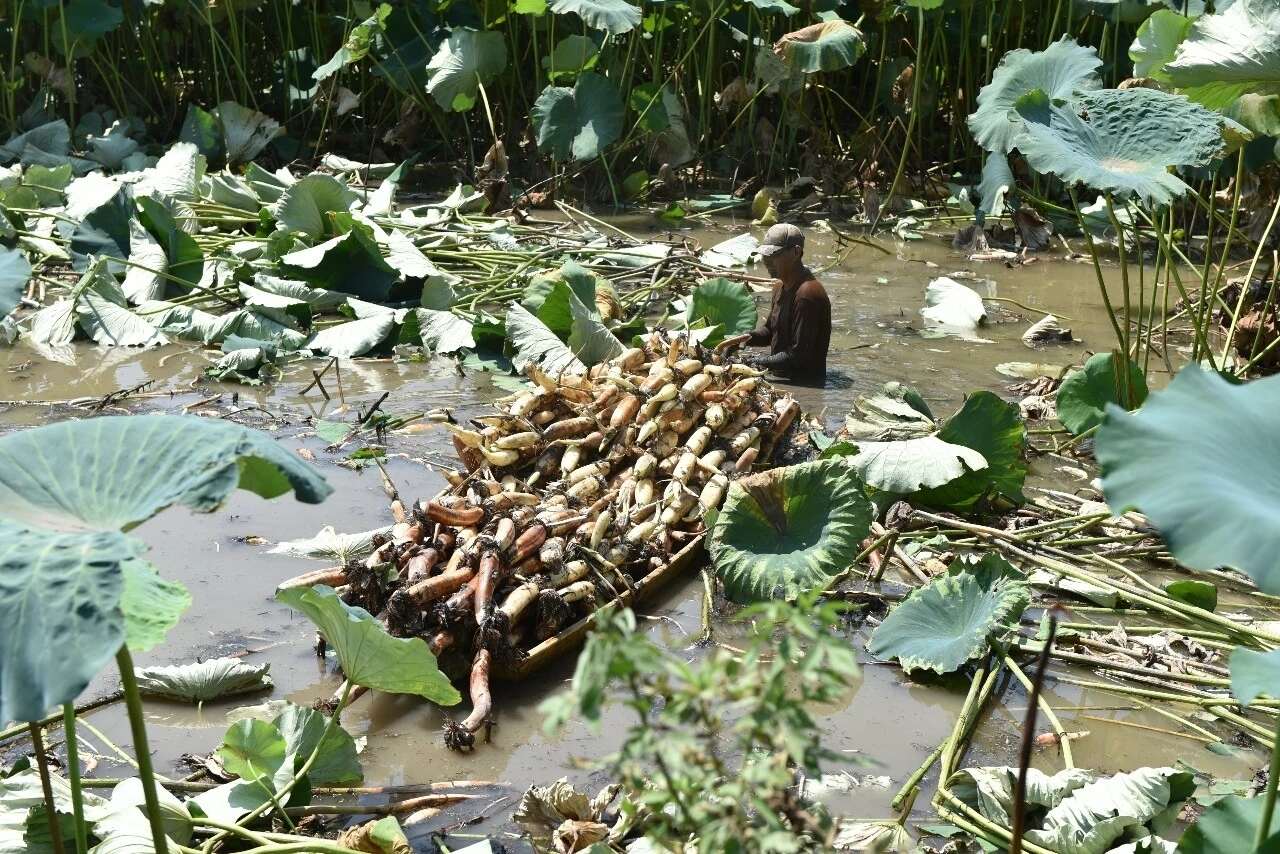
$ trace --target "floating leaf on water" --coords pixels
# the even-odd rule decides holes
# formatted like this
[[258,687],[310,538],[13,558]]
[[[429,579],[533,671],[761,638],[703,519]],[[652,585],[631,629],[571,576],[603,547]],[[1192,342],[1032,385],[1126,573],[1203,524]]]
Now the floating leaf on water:
[[988,555],[976,564],[953,563],[948,572],[913,592],[887,616],[874,632],[868,645],[868,652],[880,659],[897,659],[904,671],[929,670],[941,674],[953,673],[972,659],[984,654],[993,638],[999,639],[1015,627],[1029,601],[1028,586],[1017,578],[1016,571],[997,555]]
[[1021,362],[1006,362],[999,364],[995,367],[996,372],[1004,376],[1017,379],[1037,379],[1043,376],[1053,378],[1059,377],[1064,371],[1064,366],[1043,363]]
[[621,135],[623,128],[624,106],[615,84],[607,78],[592,72],[585,72],[577,78],[572,88],[549,86],[541,93],[532,108],[531,116],[539,149],[550,153],[559,160],[591,160]]
[[850,566],[870,525],[873,509],[855,472],[841,460],[822,460],[750,475],[732,483],[711,533],[709,551],[716,571],[730,600],[741,603],[792,597],[824,585]]
[[[283,554],[298,557],[324,559],[345,563],[349,560],[366,558],[373,550],[373,538],[381,534],[385,535],[391,530],[390,526],[353,534],[338,533],[332,526],[324,526],[313,538],[279,542],[268,551],[269,554]],[[342,424],[343,434],[337,438],[343,438],[349,430],[349,425]],[[320,423],[336,423],[334,422],[317,422],[317,433]]]
[[974,336],[978,327],[986,322],[987,314],[982,298],[976,291],[950,277],[944,276],[933,280],[927,285],[925,293],[925,306],[919,312],[934,330],[940,333],[970,337]]
[[1097,73],[1103,62],[1094,48],[1081,46],[1072,40],[1064,38],[1039,52],[1017,49],[1005,54],[993,74],[992,81],[981,89],[977,97],[978,108],[968,119],[968,127],[980,145],[988,151],[998,155],[1006,154],[1016,147],[1015,138],[1022,130],[1023,120],[1014,110],[1016,102],[1025,95],[1036,90],[1042,90],[1050,99],[1070,101],[1078,92],[1096,89],[1102,85]]
[[270,664],[248,664],[236,658],[217,658],[184,665],[144,667],[135,669],[139,688],[144,695],[180,701],[201,703],[223,697],[270,689],[273,683],[268,675]]
[[865,42],[860,30],[845,20],[837,19],[819,22],[785,34],[774,44],[774,52],[779,56],[793,69],[806,73],[837,71],[854,65],[866,49]]
[[1139,509],[1155,525],[1179,562],[1195,570],[1231,566],[1248,574],[1264,593],[1280,594],[1280,576],[1274,559],[1280,547],[1272,521],[1279,512],[1271,484],[1273,416],[1280,404],[1280,377],[1269,377],[1238,386],[1193,364],[1183,368],[1165,390],[1155,393],[1137,413],[1129,414],[1112,405],[1097,435],[1096,448],[1108,505],[1116,510]]
[[309,588],[297,588],[277,591],[277,597],[281,602],[306,614],[316,625],[337,654],[344,674],[352,683],[388,693],[415,694],[442,705],[455,705],[461,701],[461,696],[437,666],[435,657],[421,638],[395,638],[388,634],[384,626],[363,609],[348,605],[340,599],[332,588],[322,585]]
[[1068,374],[1063,380],[1057,395],[1057,407],[1060,422],[1074,435],[1078,435],[1102,423],[1106,406],[1124,403],[1124,409],[1134,409],[1146,399],[1148,391],[1143,371],[1130,360],[1126,360],[1128,371],[1128,401],[1125,397],[1124,382],[1119,371],[1123,370],[1112,353],[1100,353],[1091,357],[1080,370]]

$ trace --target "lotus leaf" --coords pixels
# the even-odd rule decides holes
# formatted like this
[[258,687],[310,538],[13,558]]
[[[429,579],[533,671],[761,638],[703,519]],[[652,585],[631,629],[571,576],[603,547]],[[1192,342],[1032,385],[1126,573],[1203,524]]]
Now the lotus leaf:
[[1100,353],[1091,357],[1080,370],[1069,374],[1064,379],[1057,395],[1057,406],[1059,418],[1065,427],[1075,436],[1102,424],[1106,407],[1110,404],[1124,404],[1125,409],[1134,409],[1146,399],[1148,391],[1142,370],[1130,360],[1126,360],[1129,373],[1129,397],[1126,402],[1117,357],[1111,353]]
[[1019,105],[1022,116],[1029,117],[1015,143],[1032,167],[1041,172],[1055,174],[1068,184],[1083,183],[1095,189],[1123,196],[1135,195],[1150,203],[1165,204],[1189,190],[1188,185],[1167,170],[1173,166],[1205,166],[1225,152],[1224,119],[1182,96],[1145,88],[1123,90],[1106,90],[1081,97],[1079,106],[1088,111],[1088,122],[1075,113],[1075,105],[1048,105],[1044,122],[1036,120],[1041,110],[1030,111]]
[[52,532],[0,518],[0,627],[0,718],[7,720],[40,720],[51,708],[74,699],[125,640],[125,626],[119,603],[124,584],[123,564],[141,554],[143,544],[117,532]]
[[358,200],[358,196],[343,183],[330,175],[315,173],[305,176],[284,190],[274,208],[275,217],[281,228],[316,238],[333,233],[328,214],[336,212],[347,213]]
[[1237,647],[1232,650],[1230,657],[1231,693],[1242,705],[1250,705],[1261,696],[1280,699],[1280,649],[1264,653],[1242,647]]
[[625,109],[615,83],[593,72],[580,74],[572,88],[547,86],[533,105],[531,114],[539,149],[551,152],[557,159],[591,160],[621,135]]
[[968,396],[962,408],[946,422],[937,435],[938,440],[954,445],[966,447],[980,454],[987,464],[931,490],[916,495],[913,499],[927,505],[957,509],[969,507],[988,494],[995,493],[1017,503],[1023,500],[1021,490],[1027,471],[1023,455],[1026,434],[1018,406],[1004,401],[990,391],[978,391]]
[[872,635],[868,648],[871,654],[882,659],[897,658],[904,671],[929,670],[942,674],[954,672],[972,659],[985,653],[993,637],[1001,637],[1016,625],[1029,601],[1028,586],[1015,578],[1012,568],[1000,558],[990,555],[971,568],[957,561],[949,571],[913,592],[889,614]]
[[24,253],[17,249],[0,248],[0,318],[8,315],[19,305],[31,275],[32,268]]
[[348,358],[363,355],[375,349],[391,335],[396,326],[395,313],[387,311],[367,317],[327,327],[315,333],[308,341],[306,345],[308,349],[329,355]]
[[277,791],[287,785],[298,769],[320,744],[318,756],[305,778],[313,785],[353,784],[362,779],[355,741],[341,726],[335,726],[322,741],[328,719],[321,712],[290,703],[272,722],[249,717],[235,722],[227,730],[217,754],[227,771],[247,781],[270,780]]
[[571,34],[558,42],[551,54],[542,59],[542,64],[553,80],[561,76],[572,76],[583,70],[593,67],[599,52],[599,47],[594,39],[583,35]]
[[[371,820],[359,826],[347,828],[338,835],[338,844],[344,848],[368,854],[413,854],[413,850],[396,817],[392,815],[376,820]],[[483,854],[494,851],[487,841],[482,841],[455,850],[455,854]]]
[[127,259],[130,254],[130,224],[133,214],[127,191],[122,188],[104,202],[87,213],[71,232],[69,250],[73,268],[83,273],[90,265],[92,256],[108,257],[112,271],[116,272],[123,266],[118,259]]
[[1255,848],[1256,833],[1264,810],[1265,798],[1231,795],[1220,799],[1208,807],[1194,824],[1187,828],[1179,840],[1176,851],[1180,854],[1240,854],[1247,851],[1256,854],[1275,854],[1280,851],[1280,834],[1273,816],[1271,826],[1274,832],[1259,846]]
[[813,24],[783,35],[774,46],[775,53],[782,57],[791,69],[806,73],[836,71],[853,66],[865,51],[866,47],[861,31],[847,21],[837,18]]
[[54,37],[54,43],[65,56],[72,57],[89,56],[100,38],[116,29],[124,20],[123,10],[105,0],[70,0],[63,9],[62,23],[66,29],[56,26],[51,28],[51,33]]
[[[268,551],[272,554],[283,554],[298,557],[334,560],[343,563],[349,560],[367,557],[373,550],[373,536],[381,534],[386,535],[391,529],[386,527],[353,534],[338,533],[332,526],[324,526],[313,538],[279,542]],[[341,424],[341,434],[335,437],[340,440],[345,437],[349,431],[348,425]],[[334,441],[323,436],[328,441]]]
[[204,512],[214,510],[237,485],[268,499],[293,489],[301,502],[318,503],[332,491],[313,467],[261,432],[230,423],[195,417],[163,415],[101,417],[77,422],[64,422],[0,436],[0,516],[51,529],[72,531],[129,529],[176,502]]
[[983,87],[978,94],[978,108],[968,119],[968,126],[981,146],[993,154],[1006,154],[1016,147],[1015,139],[1022,130],[1023,120],[1014,110],[1016,102],[1026,94],[1038,90],[1045,92],[1051,99],[1071,100],[1077,93],[1099,88],[1102,84],[1097,72],[1103,63],[1094,48],[1081,46],[1072,40],[1064,38],[1039,53],[1020,49],[1007,52],[994,72],[991,83]]
[[474,349],[476,345],[472,330],[471,322],[449,311],[421,308],[416,311],[419,327],[419,333],[423,346],[433,353],[444,355],[467,349]]
[[1129,57],[1134,62],[1133,75],[1139,78],[1149,78],[1165,82],[1170,81],[1164,66],[1173,60],[1180,44],[1186,38],[1193,21],[1188,17],[1168,9],[1161,9],[1156,11],[1139,26],[1135,39],[1129,50]]
[[981,179],[978,189],[979,200],[978,209],[986,215],[999,215],[1004,212],[1006,195],[1016,186],[1012,171],[1009,166],[1007,155],[998,152],[987,154],[984,161]]
[[1280,512],[1280,502],[1270,470],[1280,455],[1272,422],[1280,404],[1280,377],[1269,377],[1238,386],[1193,364],[1183,368],[1165,390],[1155,393],[1139,411],[1130,415],[1112,404],[1096,438],[1096,454],[1102,469],[1102,482],[1108,504],[1117,511],[1139,508],[1158,529],[1175,557],[1189,568],[1207,570],[1228,564],[1248,574],[1266,594],[1280,594],[1280,575],[1275,560],[1280,544],[1273,521]]
[[351,29],[342,45],[329,60],[312,72],[312,80],[323,81],[345,67],[361,60],[367,56],[376,37],[382,33],[386,21],[393,9],[389,4],[381,3],[375,9],[373,14]]
[[426,89],[441,107],[447,111],[466,112],[475,106],[480,86],[489,82],[506,68],[507,62],[506,38],[502,32],[456,29],[443,41],[427,67],[430,78]]
[[174,281],[189,288],[199,287],[204,271],[204,254],[193,237],[181,228],[169,210],[154,198],[142,197],[137,200],[139,210],[138,221],[155,241],[163,252],[165,281]]
[[185,702],[201,703],[227,696],[232,696],[270,689],[273,683],[268,674],[270,668],[269,664],[248,664],[236,658],[216,658],[183,665],[144,667],[136,670],[139,691],[144,695]]
[[941,486],[968,474],[987,468],[987,462],[981,453],[961,445],[952,444],[934,436],[885,442],[861,441],[857,443],[857,454],[847,459],[849,465],[872,487],[880,491],[896,494],[908,494],[923,489]]
[[1170,582],[1164,586],[1164,591],[1172,598],[1206,611],[1213,611],[1217,608],[1218,596],[1218,588],[1211,583],[1197,580],[1186,579]]
[[1224,109],[1242,94],[1280,94],[1280,6],[1270,0],[1237,0],[1222,11],[1201,17],[1194,22],[1186,38],[1179,46],[1175,59],[1165,67],[1169,80],[1194,100],[1213,109]]
[[754,300],[744,284],[720,277],[701,282],[692,292],[684,319],[686,328],[701,324],[714,330],[703,342],[705,346],[713,346],[724,338],[754,330],[757,320],[757,313]]
[[935,333],[957,335],[963,337],[974,337],[978,326],[986,323],[987,315],[982,298],[976,291],[951,277],[943,276],[930,281],[926,287],[925,306],[920,312]]
[[231,101],[226,101],[219,104],[216,110],[222,128],[224,149],[227,161],[231,165],[248,162],[256,158],[267,145],[284,130],[276,120],[258,111]]
[[301,611],[314,622],[337,655],[345,677],[353,683],[383,692],[414,694],[442,705],[455,705],[461,701],[461,696],[437,666],[435,657],[421,638],[396,638],[388,634],[384,626],[365,610],[344,603],[332,588],[322,585],[309,588],[297,588],[277,591],[277,598],[283,603]]
[[520,305],[512,305],[507,312],[506,321],[507,335],[515,351],[512,360],[517,371],[523,372],[527,365],[534,364],[553,376],[564,373],[584,374],[588,368],[559,337],[536,316]]
[[385,261],[369,226],[359,221],[353,222],[350,231],[311,247],[288,253],[281,258],[284,277],[302,280],[314,288],[351,294],[364,299],[380,302],[387,300],[392,286],[398,279],[396,271]]
[[732,483],[711,532],[709,550],[717,575],[731,601],[743,603],[795,596],[822,586],[849,567],[870,527],[872,508],[858,477],[842,460],[821,460],[750,475]]
[[604,31],[611,35],[620,35],[632,31],[641,22],[641,10],[624,0],[550,0],[550,10],[556,14],[576,14],[590,27]]
[[153,566],[142,560],[135,559],[122,562],[123,580],[120,607],[125,623],[125,641],[134,652],[144,652],[160,645],[164,640],[169,629],[176,625],[181,615],[191,605],[191,597],[184,585],[161,578]]

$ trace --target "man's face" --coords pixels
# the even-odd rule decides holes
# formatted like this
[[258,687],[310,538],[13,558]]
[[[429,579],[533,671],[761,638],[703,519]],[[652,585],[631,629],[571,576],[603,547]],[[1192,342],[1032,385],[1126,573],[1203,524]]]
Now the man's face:
[[800,249],[793,247],[780,250],[770,255],[764,256],[764,263],[770,276],[776,278],[782,277],[790,271],[800,256]]

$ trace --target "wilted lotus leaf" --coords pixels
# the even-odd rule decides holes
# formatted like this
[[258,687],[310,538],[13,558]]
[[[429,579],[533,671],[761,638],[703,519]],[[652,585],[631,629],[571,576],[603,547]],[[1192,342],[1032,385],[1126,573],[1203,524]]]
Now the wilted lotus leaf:
[[190,664],[137,668],[136,675],[140,692],[145,695],[187,702],[203,702],[222,697],[270,689],[273,683],[268,675],[269,664],[249,664],[234,658],[216,658]]
[[838,70],[852,66],[860,57],[865,50],[865,43],[861,32],[851,24],[841,19],[816,23],[785,34],[774,44],[774,52],[788,63],[791,68],[807,73]]
[[981,146],[994,154],[1006,154],[1015,147],[1015,138],[1022,129],[1023,119],[1013,111],[1017,101],[1031,91],[1041,90],[1054,100],[1069,100],[1079,92],[1099,88],[1102,82],[1096,73],[1103,63],[1093,47],[1084,47],[1069,39],[1062,39],[1039,52],[1017,49],[1005,54],[993,75],[991,83],[983,87],[978,94],[978,108],[968,119],[969,128]]
[[870,527],[872,507],[855,472],[840,459],[816,461],[747,476],[732,484],[710,535],[709,552],[729,599],[742,603],[794,596],[824,585],[850,565]]

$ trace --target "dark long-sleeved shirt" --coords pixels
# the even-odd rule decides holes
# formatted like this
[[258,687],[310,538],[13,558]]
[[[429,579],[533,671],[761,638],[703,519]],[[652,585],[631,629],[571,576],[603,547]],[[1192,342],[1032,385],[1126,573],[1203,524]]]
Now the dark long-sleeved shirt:
[[829,346],[831,327],[831,310],[829,298],[823,286],[816,279],[810,278],[796,287],[788,288],[781,284],[775,285],[769,313],[763,324],[751,333],[750,345],[770,345],[771,355],[761,360],[760,365],[776,373],[798,379],[822,379],[826,370],[826,357]]

